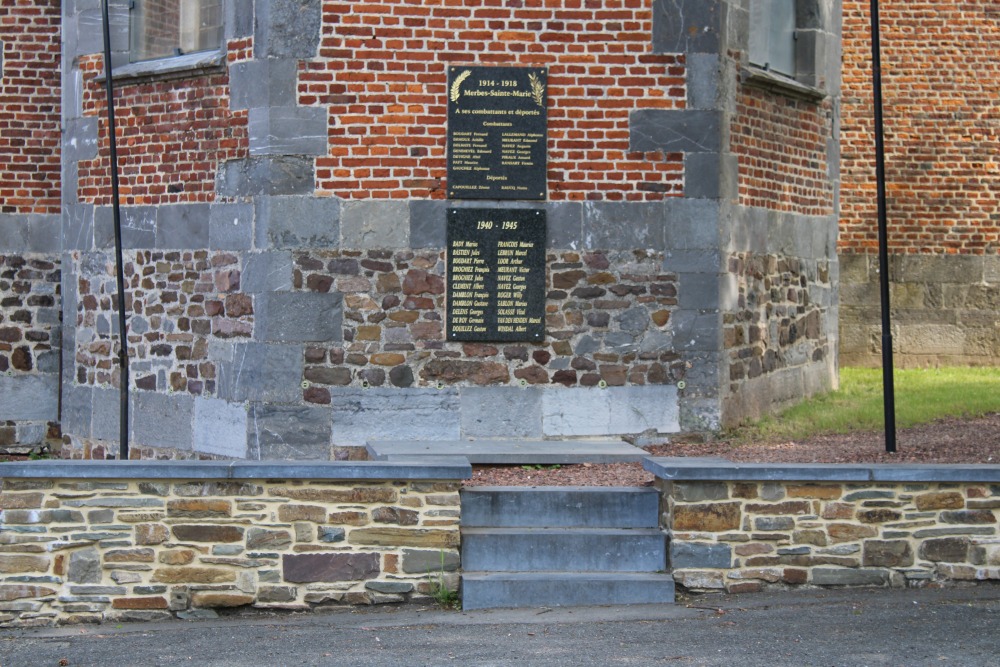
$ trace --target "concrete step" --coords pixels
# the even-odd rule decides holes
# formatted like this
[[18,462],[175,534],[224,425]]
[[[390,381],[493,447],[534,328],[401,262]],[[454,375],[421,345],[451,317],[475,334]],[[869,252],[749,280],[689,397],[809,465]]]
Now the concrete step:
[[544,440],[499,439],[493,440],[421,441],[368,441],[366,448],[371,458],[377,460],[392,460],[399,456],[464,456],[473,464],[536,464],[540,465],[633,462],[642,461],[649,453],[620,440],[568,440],[550,441]]
[[470,487],[462,491],[462,511],[461,522],[464,527],[522,527],[658,528],[659,493],[653,488],[621,487]]
[[637,604],[669,604],[674,602],[674,581],[669,574],[637,573],[563,572],[502,573],[464,572],[462,579],[462,609],[477,609],[521,607],[579,606]]
[[464,570],[499,572],[560,571],[655,572],[666,569],[666,537],[657,529],[559,528],[463,528],[462,533],[462,561]]

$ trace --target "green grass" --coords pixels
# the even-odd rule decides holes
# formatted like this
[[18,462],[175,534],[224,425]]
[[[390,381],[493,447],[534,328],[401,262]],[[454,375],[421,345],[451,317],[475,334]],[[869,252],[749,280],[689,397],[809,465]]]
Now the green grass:
[[[883,414],[882,369],[842,368],[840,372],[840,390],[810,399],[775,416],[736,429],[730,434],[736,441],[798,439],[823,434],[879,430],[884,428]],[[951,368],[896,370],[894,374],[896,428],[904,428],[948,417],[973,417],[1000,411],[1000,368],[964,368]]]

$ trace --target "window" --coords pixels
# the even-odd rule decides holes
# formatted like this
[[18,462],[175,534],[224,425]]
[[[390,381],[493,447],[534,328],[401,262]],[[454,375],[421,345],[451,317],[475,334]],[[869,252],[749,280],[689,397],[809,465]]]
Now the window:
[[130,60],[135,62],[219,49],[223,39],[223,15],[222,0],[133,0],[130,4]]
[[797,73],[796,64],[796,0],[754,0],[751,4],[749,58],[750,63],[768,71],[774,72],[795,78]]

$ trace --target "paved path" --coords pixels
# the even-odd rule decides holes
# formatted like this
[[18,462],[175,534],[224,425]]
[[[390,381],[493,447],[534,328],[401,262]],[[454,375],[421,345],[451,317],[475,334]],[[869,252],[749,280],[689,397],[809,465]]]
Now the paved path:
[[972,589],[893,591],[860,590],[829,592],[812,591],[738,596],[702,596],[676,606],[608,607],[450,612],[417,608],[342,610],[322,615],[242,617],[199,621],[93,626],[21,631],[0,630],[0,666],[183,665],[235,666],[306,665],[481,665],[485,666],[564,665],[737,665],[741,667],[776,666],[992,666],[1000,665],[1000,586],[983,586]]

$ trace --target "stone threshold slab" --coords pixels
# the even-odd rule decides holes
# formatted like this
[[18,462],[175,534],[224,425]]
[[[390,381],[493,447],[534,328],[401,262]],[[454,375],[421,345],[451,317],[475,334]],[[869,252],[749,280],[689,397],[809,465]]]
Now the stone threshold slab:
[[245,480],[277,479],[330,480],[454,480],[471,478],[472,470],[468,461],[460,457],[423,457],[418,460],[409,459],[389,461],[325,461],[307,462],[271,461],[129,461],[55,460],[0,463],[0,479],[9,478],[130,479]]
[[715,460],[662,457],[647,457],[643,462],[644,469],[667,481],[791,481],[814,482],[959,482],[992,483],[1000,482],[1000,465],[953,464],[802,464],[736,463],[720,459]]
[[472,464],[552,465],[563,464],[639,462],[648,456],[647,452],[622,441],[606,440],[568,440],[554,441],[532,440],[476,440],[472,441],[372,441],[367,444],[367,450],[373,459],[394,461],[399,457],[448,456],[463,456]]

